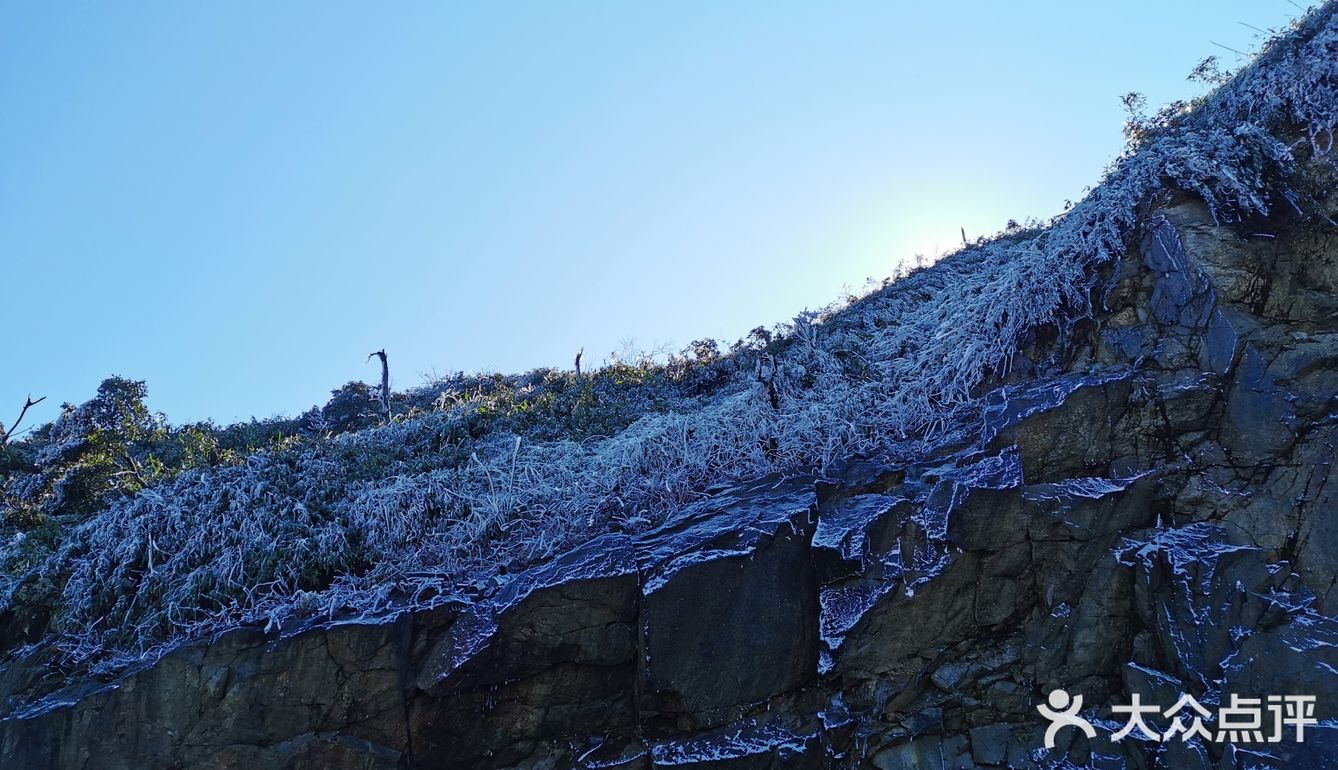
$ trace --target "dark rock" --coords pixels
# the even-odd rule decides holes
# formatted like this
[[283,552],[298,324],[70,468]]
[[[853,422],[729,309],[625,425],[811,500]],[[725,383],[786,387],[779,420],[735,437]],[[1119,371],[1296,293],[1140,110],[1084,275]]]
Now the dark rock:
[[558,665],[509,684],[458,692],[439,698],[420,696],[411,698],[407,714],[408,729],[414,737],[413,748],[416,764],[434,768],[472,768],[486,763],[504,767],[527,757],[547,742],[558,742],[592,732],[616,733],[620,728],[630,730],[635,723],[635,705],[630,684],[634,679],[634,667],[630,662],[620,666]]
[[637,614],[638,569],[629,537],[608,534],[540,568],[520,575],[490,600],[469,608],[432,647],[414,679],[419,689],[436,696],[465,687],[497,685],[531,675],[561,663],[606,666],[629,662],[634,658],[635,638],[631,628]]
[[1323,702],[1338,691],[1338,629],[1338,620],[1306,611],[1284,625],[1265,629],[1237,627],[1236,634],[1243,634],[1238,647],[1222,662],[1225,675],[1225,689],[1245,697],[1264,697],[1268,695],[1289,694],[1318,695]]
[[1247,344],[1243,352],[1235,383],[1228,394],[1222,429],[1223,444],[1236,462],[1243,464],[1257,464],[1273,461],[1295,440],[1297,425],[1296,416],[1285,391],[1278,387],[1276,379],[1269,371],[1262,352],[1255,346]]
[[907,497],[887,494],[867,494],[843,499],[837,503],[819,507],[817,524],[812,539],[813,556],[819,581],[826,584],[838,579],[870,574],[874,577],[884,577],[882,567],[889,566],[880,558],[890,550],[889,533],[895,532],[898,519],[909,515],[911,504]]
[[951,559],[941,572],[916,587],[890,591],[877,598],[845,636],[839,651],[834,653],[836,673],[866,677],[879,676],[904,684],[922,671],[927,660],[935,657],[937,647],[961,640],[975,627],[974,606],[974,588],[978,559],[968,552]]
[[1016,446],[1020,454],[1022,477],[1028,484],[1091,475],[1093,470],[1105,467],[1119,453],[1115,448],[1120,437],[1113,435],[1114,427],[1130,397],[1132,374],[1129,369],[1118,370],[1102,373],[1065,376],[1037,383],[1001,388],[987,395],[985,429],[994,447]]
[[1269,597],[1282,588],[1288,572],[1271,568],[1260,549],[1231,544],[1227,532],[1210,524],[1196,524],[1180,529],[1162,531],[1148,540],[1130,543],[1120,558],[1135,567],[1136,606],[1145,626],[1153,630],[1161,659],[1174,675],[1207,691],[1221,675],[1223,663],[1235,647],[1240,630],[1264,627],[1286,620],[1291,609]]
[[1201,269],[1187,258],[1181,239],[1181,232],[1170,219],[1163,217],[1151,225],[1143,247],[1144,262],[1154,276],[1154,288],[1148,304],[1155,320],[1162,325],[1198,329],[1206,325],[1215,304],[1215,293],[1212,284]]
[[407,728],[416,736],[414,748],[417,760],[441,767],[471,767],[490,754],[493,760],[521,759],[540,742],[601,730],[630,729],[636,722],[634,697],[637,601],[640,580],[630,539],[610,534],[538,568],[517,576],[492,599],[468,609],[434,645],[413,679],[423,694],[410,699]]
[[816,676],[818,657],[817,586],[809,544],[816,501],[811,482],[790,481],[752,488],[749,493],[712,499],[685,510],[685,514],[645,541],[653,555],[641,593],[641,707],[647,716],[686,713],[708,725],[718,710],[752,704],[800,686]]
[[970,741],[972,756],[975,762],[981,765],[1002,765],[1007,757],[1008,746],[1012,738],[1013,726],[1007,724],[998,723],[974,728],[970,732]]
[[903,722],[908,735],[913,737],[940,732],[943,726],[943,712],[941,708],[931,707],[910,715]]
[[958,734],[949,736],[942,739],[943,765],[944,770],[972,770],[974,766],[970,751],[969,740],[966,735]]
[[944,770],[944,756],[942,739],[934,735],[912,740],[900,745],[884,749],[873,755],[872,765],[879,770]]
[[332,767],[393,767],[408,746],[401,681],[409,628],[408,618],[400,615],[382,621],[324,625],[278,642],[251,628],[232,631],[211,642],[178,649],[153,665],[77,698],[58,694],[0,721],[0,753],[30,768],[169,768],[233,762],[262,767],[300,766],[325,756]]

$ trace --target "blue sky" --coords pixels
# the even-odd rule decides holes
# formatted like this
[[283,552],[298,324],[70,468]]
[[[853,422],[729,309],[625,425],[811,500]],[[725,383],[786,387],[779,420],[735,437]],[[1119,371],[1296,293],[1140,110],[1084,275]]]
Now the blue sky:
[[1230,64],[1260,43],[1257,28],[1282,26],[1301,12],[1286,0],[1153,2],[539,3],[35,3],[0,0],[0,420],[10,421],[27,392],[51,397],[34,415],[51,420],[60,401],[85,401],[107,374],[148,379],[151,405],[178,421],[296,414],[348,380],[378,378],[367,352],[386,347],[396,387],[419,385],[422,373],[568,366],[577,348],[596,362],[630,338],[644,348],[709,336],[728,339],[828,302],[920,253],[931,256],[1015,218],[1048,217],[1097,178],[1122,145],[1120,93],[1141,90],[1152,105],[1202,92],[1185,75],[1207,54]]

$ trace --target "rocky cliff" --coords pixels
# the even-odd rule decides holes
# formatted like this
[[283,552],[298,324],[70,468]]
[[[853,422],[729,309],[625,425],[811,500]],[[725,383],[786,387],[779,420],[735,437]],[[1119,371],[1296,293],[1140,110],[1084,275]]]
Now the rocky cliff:
[[[1202,203],[1186,197],[1149,214],[1139,246],[1112,270],[1105,310],[1063,347],[1064,372],[1035,377],[1038,360],[1055,356],[1057,343],[1036,342],[988,395],[984,423],[911,463],[854,457],[826,478],[769,478],[716,490],[649,534],[609,534],[512,579],[483,599],[443,596],[425,608],[317,625],[280,635],[244,627],[183,648],[112,682],[59,692],[0,721],[7,768],[638,768],[661,767],[765,768],[1174,767],[1338,767],[1338,734],[1331,711],[1338,688],[1338,501],[1331,475],[1338,422],[1338,230],[1330,226],[1280,226],[1245,236],[1215,224]],[[1217,743],[1089,740],[1068,729],[1054,750],[1043,749],[1037,703],[1056,686],[1083,696],[1093,720],[1112,720],[1101,704],[1128,703],[1133,693],[1170,702],[1186,692],[1211,705],[1223,695],[1317,694],[1321,723],[1300,743],[1237,746]]]
[[[188,644],[110,681],[88,681],[13,707],[0,722],[0,756],[14,768],[360,768],[907,768],[1338,768],[1338,499],[1331,474],[1338,435],[1338,235],[1331,196],[1314,217],[1283,211],[1225,226],[1198,195],[1170,189],[1140,211],[1122,257],[1099,268],[1096,310],[1072,328],[1034,328],[1010,363],[980,387],[980,419],[906,450],[851,457],[817,476],[776,475],[714,488],[649,531],[606,533],[550,561],[475,590],[281,631],[242,626]],[[1124,721],[1109,709],[1138,695],[1165,708],[1187,693],[1214,711],[1228,696],[1316,695],[1316,721],[1300,742],[1108,740]],[[1038,705],[1057,687],[1081,697],[1097,738],[1066,728],[1048,749]],[[13,664],[0,677],[4,694],[23,693],[33,674]],[[1324,165],[1311,172],[1319,190],[1333,180]]]

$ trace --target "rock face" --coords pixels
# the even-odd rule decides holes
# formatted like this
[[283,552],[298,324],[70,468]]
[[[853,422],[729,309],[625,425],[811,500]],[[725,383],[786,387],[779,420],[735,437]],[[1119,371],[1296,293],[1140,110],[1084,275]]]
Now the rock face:
[[[9,768],[63,768],[767,768],[1338,767],[1338,503],[1331,475],[1338,429],[1338,237],[1331,228],[1276,232],[1246,240],[1214,224],[1203,205],[1187,199],[1150,215],[1141,245],[1112,274],[1102,313],[1063,346],[1035,342],[1008,380],[994,383],[977,433],[910,458],[853,458],[825,478],[770,478],[713,492],[648,534],[609,534],[511,580],[480,602],[443,599],[435,606],[312,627],[279,636],[245,628],[179,650],[113,682],[54,694],[0,719],[0,749]],[[1213,707],[1225,696],[1317,695],[1317,718],[1304,743],[1244,744],[1107,740],[1123,723],[1108,710],[1136,693],[1167,708],[1184,692]],[[1094,740],[1065,729],[1056,748],[1044,749],[1037,706],[1054,687],[1084,696],[1084,715],[1103,728]]]

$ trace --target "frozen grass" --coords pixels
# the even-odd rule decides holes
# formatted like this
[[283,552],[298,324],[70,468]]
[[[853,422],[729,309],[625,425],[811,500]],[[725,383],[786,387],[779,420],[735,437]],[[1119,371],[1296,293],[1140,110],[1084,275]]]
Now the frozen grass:
[[[685,399],[642,417],[612,436],[583,440],[534,440],[528,435],[491,435],[462,460],[453,438],[477,405],[467,401],[396,423],[283,450],[256,453],[239,465],[192,472],[112,504],[82,523],[31,573],[65,577],[55,628],[62,650],[77,664],[105,671],[157,653],[167,645],[241,622],[283,623],[310,614],[369,612],[487,579],[499,566],[536,560],[610,528],[643,529],[714,483],[746,479],[774,471],[820,471],[850,453],[887,451],[967,425],[977,414],[980,385],[1003,371],[1028,335],[1043,326],[1062,332],[1088,313],[1101,267],[1124,254],[1140,215],[1174,188],[1195,193],[1224,221],[1267,213],[1287,196],[1299,149],[1326,157],[1338,116],[1338,23],[1327,5],[1189,113],[1171,116],[1137,148],[1118,161],[1090,196],[1040,230],[1004,236],[958,253],[843,308],[797,320],[775,366],[778,409],[752,369],[738,371],[708,399]],[[7,603],[24,575],[7,585]]]

